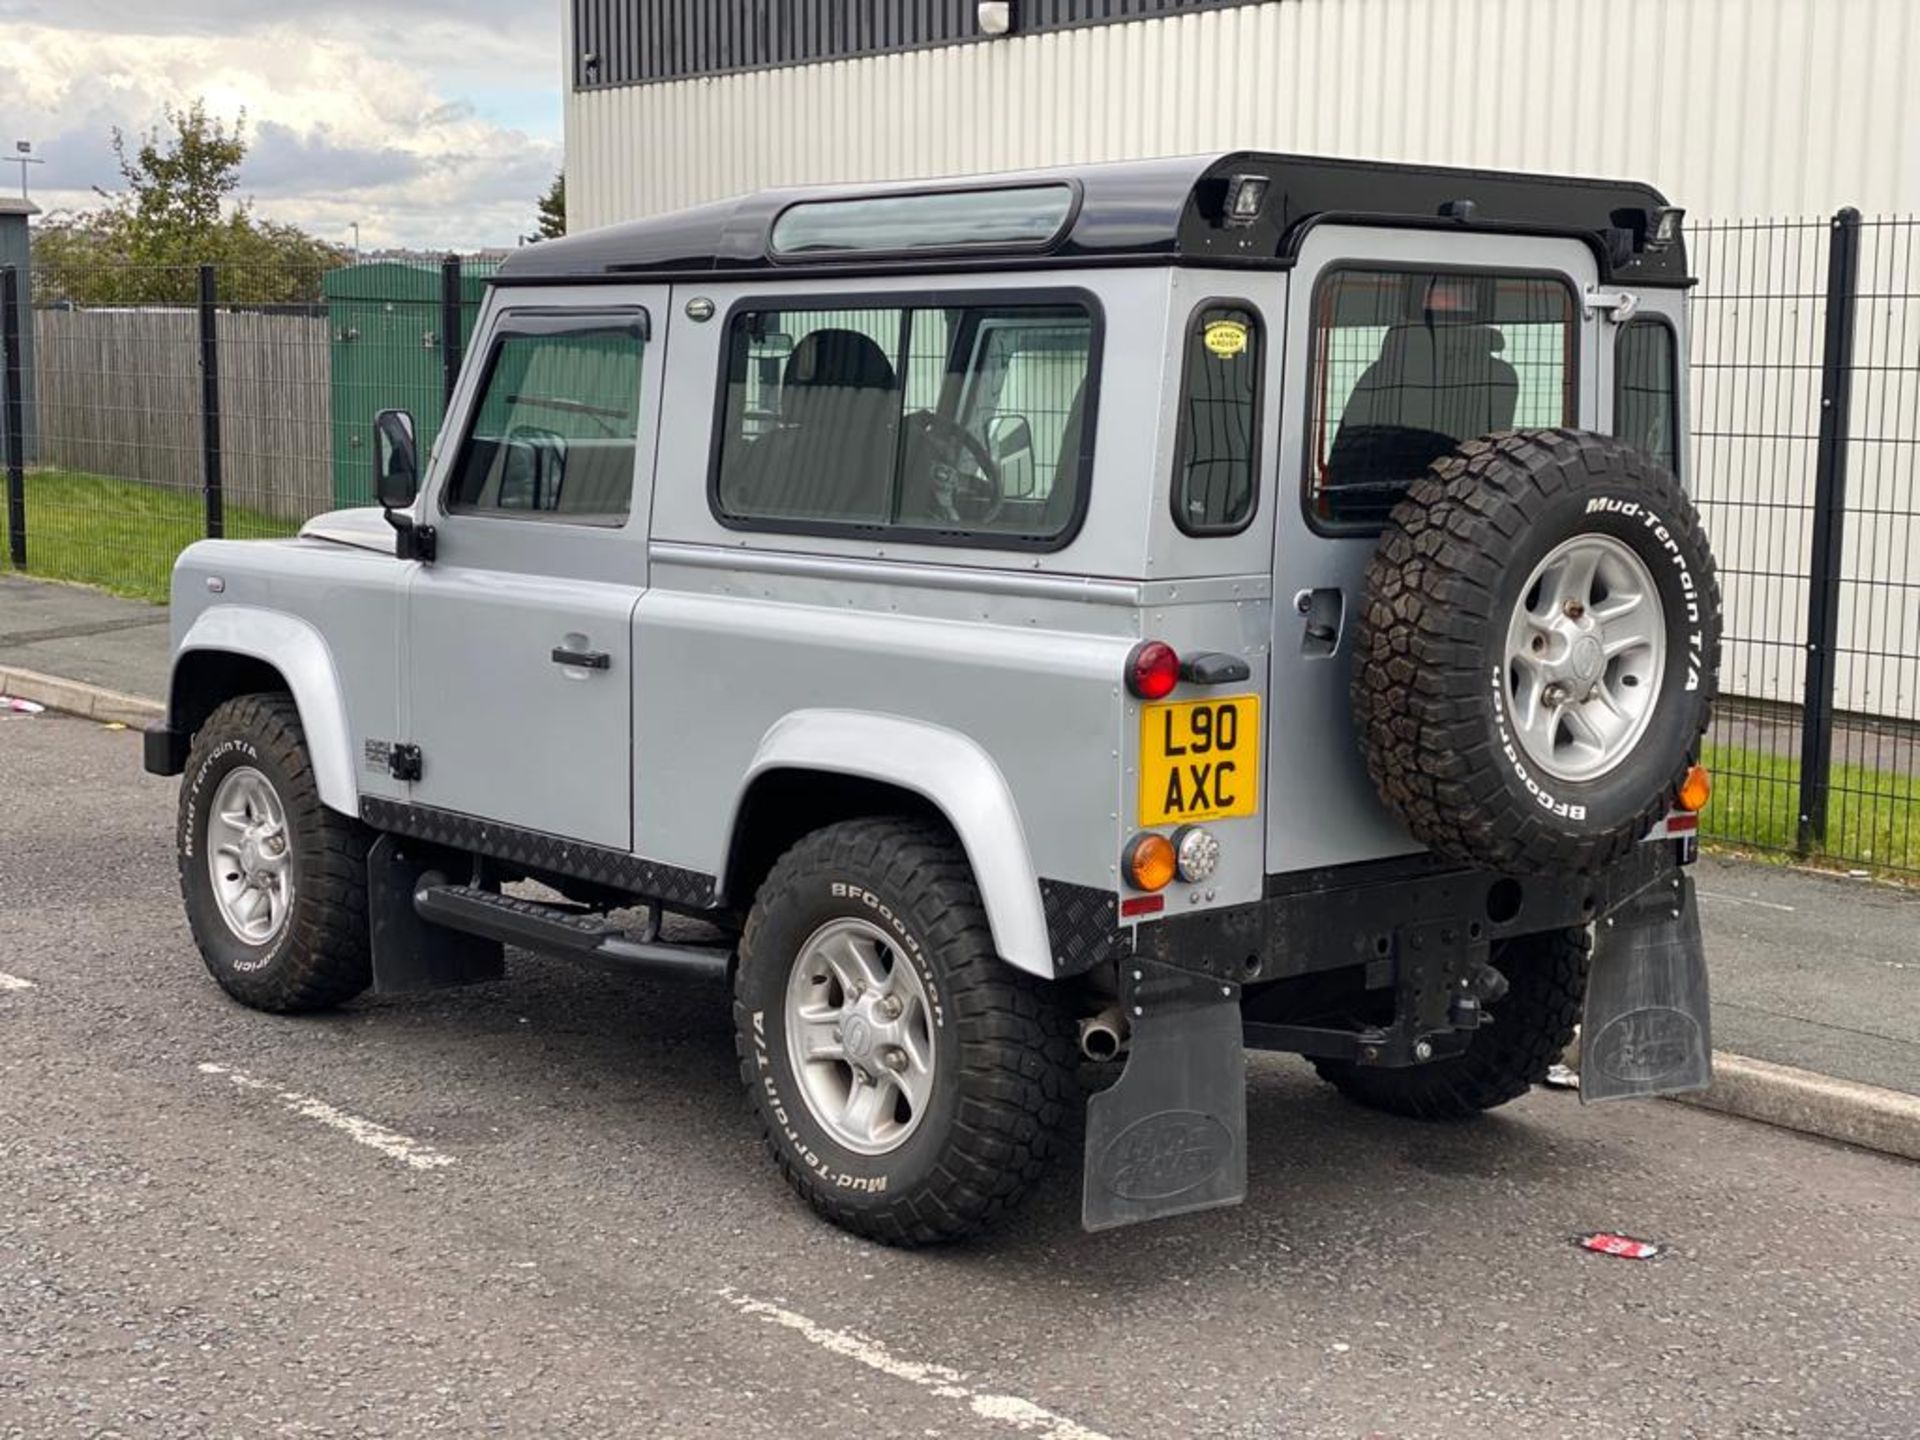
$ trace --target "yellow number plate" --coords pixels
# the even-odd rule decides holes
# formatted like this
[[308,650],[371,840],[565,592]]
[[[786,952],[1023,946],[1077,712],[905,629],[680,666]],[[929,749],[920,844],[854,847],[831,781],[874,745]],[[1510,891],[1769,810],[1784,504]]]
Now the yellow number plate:
[[1150,826],[1250,815],[1258,811],[1258,758],[1261,740],[1258,696],[1243,695],[1206,700],[1143,705],[1141,720],[1139,817],[1141,825]]

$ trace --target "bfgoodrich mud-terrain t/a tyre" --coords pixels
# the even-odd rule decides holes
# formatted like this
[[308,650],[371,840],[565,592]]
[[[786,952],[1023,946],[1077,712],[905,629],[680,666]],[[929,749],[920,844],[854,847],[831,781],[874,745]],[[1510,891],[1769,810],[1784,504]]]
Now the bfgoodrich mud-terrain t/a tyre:
[[328,809],[320,802],[296,706],[286,695],[258,694],[233,699],[217,708],[195,736],[182,782],[177,819],[177,851],[181,888],[191,930],[210,973],[230,995],[253,1008],[276,1012],[311,1011],[340,1003],[363,991],[371,981],[366,891],[367,832],[357,821]]
[[999,960],[964,852],[944,829],[908,819],[869,819],[833,825],[804,838],[777,863],[759,891],[743,935],[736,985],[737,1046],[749,1102],[767,1144],[790,1183],[821,1215],[856,1233],[887,1244],[912,1245],[957,1239],[986,1228],[1013,1208],[1044,1170],[1076,1083],[1072,1032],[1039,982]]
[[1459,1120],[1516,1099],[1542,1080],[1569,1043],[1580,1016],[1591,949],[1590,932],[1577,928],[1517,937],[1495,946],[1490,961],[1509,981],[1508,993],[1488,1007],[1490,1021],[1474,1032],[1466,1052],[1428,1064],[1405,1068],[1362,1067],[1351,1062],[1315,1061],[1319,1074],[1350,1098],[1369,1107],[1416,1119]]
[[1669,807],[1708,720],[1720,654],[1720,601],[1711,555],[1694,509],[1672,474],[1650,457],[1610,437],[1563,429],[1506,433],[1466,443],[1415,483],[1393,511],[1367,571],[1367,600],[1357,630],[1352,699],[1366,762],[1378,791],[1422,843],[1451,858],[1511,873],[1593,872],[1615,862]]

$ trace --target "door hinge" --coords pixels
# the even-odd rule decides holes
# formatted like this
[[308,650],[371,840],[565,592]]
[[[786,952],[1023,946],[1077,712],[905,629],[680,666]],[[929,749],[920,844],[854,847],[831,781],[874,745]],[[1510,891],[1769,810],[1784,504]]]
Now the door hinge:
[[391,746],[388,757],[389,774],[396,779],[409,782],[417,781],[421,778],[423,760],[421,748],[417,744],[405,743],[396,743]]
[[1632,292],[1589,288],[1583,296],[1583,307],[1587,317],[1591,319],[1596,311],[1605,311],[1615,324],[1624,323],[1637,309],[1640,297]]

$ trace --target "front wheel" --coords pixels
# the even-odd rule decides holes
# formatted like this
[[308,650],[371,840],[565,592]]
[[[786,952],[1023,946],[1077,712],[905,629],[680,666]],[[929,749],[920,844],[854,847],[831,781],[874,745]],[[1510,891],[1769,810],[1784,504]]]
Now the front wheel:
[[738,1054],[751,1108],[764,1139],[790,1184],[826,1219],[870,1239],[901,1246],[941,1242],[976,1234],[1009,1212],[1039,1178],[1051,1156],[1076,1078],[1072,1031],[1039,982],[1010,968],[997,954],[964,851],[944,829],[906,819],[868,819],[833,825],[804,838],[777,863],[757,895],[742,938],[735,1004]]
[[179,878],[189,925],[209,972],[231,996],[252,1008],[273,1012],[309,1011],[343,1003],[371,984],[366,888],[367,832],[356,820],[329,810],[320,802],[297,709],[285,694],[255,694],[219,705],[194,738],[180,794],[177,824]]

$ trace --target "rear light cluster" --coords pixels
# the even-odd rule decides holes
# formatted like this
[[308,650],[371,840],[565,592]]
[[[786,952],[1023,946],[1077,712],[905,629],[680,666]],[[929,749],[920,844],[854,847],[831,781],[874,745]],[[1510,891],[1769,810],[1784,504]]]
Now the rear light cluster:
[[1175,832],[1171,839],[1155,832],[1142,832],[1129,841],[1125,851],[1123,868],[1128,883],[1135,889],[1152,892],[1164,889],[1176,878],[1190,884],[1202,884],[1214,875],[1221,853],[1220,843],[1211,832],[1199,825],[1188,825]]
[[1677,805],[1680,810],[1696,813],[1704,809],[1711,796],[1711,777],[1706,767],[1696,764],[1691,766],[1677,792]]
[[[1123,898],[1119,907],[1123,918],[1134,918],[1159,912],[1165,904],[1161,892],[1177,879],[1190,884],[1201,884],[1212,878],[1218,866],[1222,846],[1212,833],[1199,825],[1185,825],[1169,837],[1149,830],[1135,835],[1125,847],[1122,867],[1125,880],[1131,888],[1145,893]],[[1163,699],[1174,691],[1182,679],[1182,662],[1173,647],[1160,640],[1144,640],[1132,647],[1125,665],[1125,687],[1135,698],[1151,701]],[[1245,678],[1243,665],[1237,678]]]
[[1127,659],[1125,677],[1128,690],[1137,699],[1160,700],[1173,692],[1180,680],[1180,662],[1177,654],[1171,646],[1159,640],[1146,640],[1134,646]]

